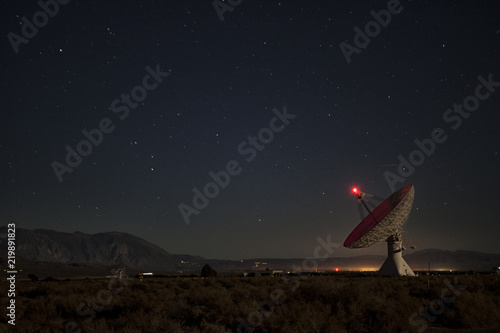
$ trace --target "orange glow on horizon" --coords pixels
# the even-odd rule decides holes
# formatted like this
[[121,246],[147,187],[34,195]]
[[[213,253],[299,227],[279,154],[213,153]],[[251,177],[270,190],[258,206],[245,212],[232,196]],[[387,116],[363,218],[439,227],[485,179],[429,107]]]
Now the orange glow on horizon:
[[348,269],[344,268],[344,270],[359,272],[371,272],[378,271],[380,267],[351,267]]

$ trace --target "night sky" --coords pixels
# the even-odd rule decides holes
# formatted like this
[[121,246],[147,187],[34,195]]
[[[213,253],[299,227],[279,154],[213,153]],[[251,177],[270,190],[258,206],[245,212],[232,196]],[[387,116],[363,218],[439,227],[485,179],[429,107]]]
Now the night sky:
[[[15,220],[18,228],[94,233],[116,231],[131,233],[163,247],[168,251],[222,259],[312,257],[317,238],[329,236],[341,245],[360,219],[352,186],[385,198],[408,182],[415,185],[415,202],[405,229],[418,248],[459,249],[500,253],[500,172],[500,82],[500,3],[496,1],[390,1],[335,1],[226,1],[219,4],[223,22],[211,1],[72,1],[49,8],[53,17],[37,13],[43,9],[34,1],[10,2],[2,7],[2,75],[0,92],[3,103],[0,125],[1,214],[4,225]],[[231,173],[216,196],[212,185],[208,204],[198,200],[197,215],[189,213],[189,225],[178,206],[193,210],[194,187],[203,192],[205,184],[215,181],[208,174],[219,173],[221,184],[227,168]],[[359,35],[355,44],[356,27],[362,31],[378,12],[389,8],[393,11],[390,22],[381,15],[380,24],[368,24],[370,42]],[[385,243],[359,250],[340,248],[332,255],[384,254]],[[428,155],[416,152],[416,140],[429,143],[434,135],[439,141]],[[398,174],[399,157],[419,163],[413,171],[407,166]],[[71,169],[66,160],[68,149],[79,149],[84,157],[69,154]],[[28,28],[34,16],[40,26],[37,33]],[[94,146],[81,132],[93,133]],[[391,188],[387,176],[395,182]]]

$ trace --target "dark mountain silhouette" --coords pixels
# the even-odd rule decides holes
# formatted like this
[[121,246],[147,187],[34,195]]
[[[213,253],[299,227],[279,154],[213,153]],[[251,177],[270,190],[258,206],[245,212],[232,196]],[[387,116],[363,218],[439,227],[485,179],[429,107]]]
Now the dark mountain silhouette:
[[[178,271],[183,270],[200,270],[204,263],[205,258],[187,255],[174,255],[159,247],[138,237],[126,233],[112,232],[93,234],[85,234],[80,232],[66,233],[43,229],[30,230],[21,228],[16,228],[16,254],[32,261],[38,261],[67,263],[89,263],[103,265],[122,265],[144,270]],[[6,250],[6,238],[0,238],[0,247]],[[5,234],[6,228],[0,228],[0,233]]]

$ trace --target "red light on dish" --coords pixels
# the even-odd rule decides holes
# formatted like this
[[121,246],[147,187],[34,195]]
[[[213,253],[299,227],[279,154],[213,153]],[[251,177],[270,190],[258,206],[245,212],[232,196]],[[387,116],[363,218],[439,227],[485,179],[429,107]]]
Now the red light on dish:
[[353,193],[357,194],[358,192],[358,188],[356,187],[355,186],[352,190]]

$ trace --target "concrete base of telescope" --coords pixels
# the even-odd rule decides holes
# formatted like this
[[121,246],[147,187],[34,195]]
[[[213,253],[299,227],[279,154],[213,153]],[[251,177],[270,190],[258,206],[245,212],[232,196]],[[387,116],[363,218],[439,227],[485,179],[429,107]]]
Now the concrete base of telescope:
[[388,245],[388,256],[386,260],[378,272],[379,275],[388,276],[416,276],[412,270],[403,258],[402,255],[402,242],[400,239],[399,235],[391,235],[386,241]]

